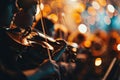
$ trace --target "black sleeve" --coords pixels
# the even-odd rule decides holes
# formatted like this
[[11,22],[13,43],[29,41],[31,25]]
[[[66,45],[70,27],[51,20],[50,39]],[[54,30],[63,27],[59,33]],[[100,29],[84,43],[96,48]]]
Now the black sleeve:
[[27,77],[20,72],[19,71],[15,71],[4,69],[6,70],[0,70],[0,80],[27,80]]

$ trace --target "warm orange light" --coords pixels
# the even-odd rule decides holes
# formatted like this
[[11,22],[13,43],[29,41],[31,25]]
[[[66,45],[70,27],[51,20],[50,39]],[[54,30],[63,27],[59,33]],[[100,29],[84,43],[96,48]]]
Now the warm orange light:
[[57,8],[62,9],[63,7],[63,0],[53,0],[50,5],[51,5],[52,8],[56,8],[57,10]]
[[88,13],[93,16],[97,15],[96,14],[96,10],[92,7],[88,7]]
[[51,14],[47,17],[52,20],[54,21],[52,22],[57,22],[58,20],[58,16],[55,14]]
[[45,6],[44,4],[44,8],[43,11],[47,14],[49,14],[51,11],[51,7],[50,6],[46,4]]
[[70,1],[76,2],[78,0],[72,0]]
[[106,6],[107,4],[106,0],[97,0],[100,5],[102,6]]
[[100,58],[96,58],[95,61],[95,66],[100,66],[102,63],[102,59]]
[[91,41],[87,40],[89,41],[85,41],[84,44],[85,47],[90,47],[91,45]]
[[82,18],[80,14],[76,12],[75,11],[72,15],[73,19],[74,19],[75,23],[79,24],[82,20]]
[[84,11],[85,11],[86,6],[82,3],[81,2],[78,6],[77,11],[81,13]]

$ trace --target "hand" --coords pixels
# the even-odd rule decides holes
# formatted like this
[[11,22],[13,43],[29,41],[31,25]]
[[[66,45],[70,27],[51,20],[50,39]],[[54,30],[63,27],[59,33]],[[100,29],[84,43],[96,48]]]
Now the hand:
[[59,72],[59,68],[55,61],[51,60],[52,61],[49,60],[44,61],[42,64],[41,64],[39,68],[36,72],[37,73],[32,74],[34,75],[28,76],[28,79],[31,80],[38,80],[43,79],[47,77],[52,77],[50,76],[54,77],[58,76],[60,73]]
[[55,50],[52,55],[53,56],[53,60],[58,61],[66,49],[67,45],[66,41],[62,40],[56,40],[56,44],[57,42],[58,44],[55,48]]
[[59,72],[59,67],[54,60],[49,61],[51,60],[45,60],[40,66],[39,68],[41,72],[43,69],[44,74],[47,75],[45,74],[50,75],[52,74],[53,75]]
[[69,73],[73,72],[76,67],[76,64],[72,62],[66,63],[68,62],[61,62],[59,63],[60,71],[61,71],[65,73]]

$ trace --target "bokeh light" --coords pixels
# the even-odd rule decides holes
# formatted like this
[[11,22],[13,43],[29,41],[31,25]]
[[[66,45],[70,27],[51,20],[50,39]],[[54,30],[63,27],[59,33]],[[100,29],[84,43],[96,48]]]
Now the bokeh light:
[[107,4],[107,10],[112,13],[116,12],[115,11],[115,9],[113,5],[109,4],[108,6]]
[[84,42],[84,46],[88,48],[91,46],[91,42],[92,41],[88,40]]
[[111,22],[110,17],[106,16],[104,17],[104,21],[108,26]]
[[80,14],[76,12],[77,13],[73,13],[72,16],[73,19],[75,23],[79,24],[82,20],[82,18]]
[[78,5],[77,11],[81,13],[81,12],[85,11],[86,6],[84,5],[86,4],[80,3]]
[[52,20],[53,22],[57,22],[58,20],[58,16],[55,14],[50,14],[49,16],[48,14],[48,18]]
[[100,10],[100,6],[98,2],[94,1],[93,0],[92,5],[93,7],[98,10],[99,8]]
[[43,13],[50,14],[52,10],[51,9],[49,5],[47,4],[45,4],[44,7],[43,11],[45,12]]
[[95,16],[97,14],[96,10],[92,7],[88,7],[88,13],[93,16]]
[[100,66],[102,63],[102,59],[100,58],[96,58],[95,61],[95,66]]
[[82,33],[86,33],[87,31],[87,26],[85,24],[81,24],[78,26],[78,30]]
[[106,0],[97,0],[100,5],[104,7],[107,5],[107,4]]
[[117,50],[120,51],[120,44],[117,45]]

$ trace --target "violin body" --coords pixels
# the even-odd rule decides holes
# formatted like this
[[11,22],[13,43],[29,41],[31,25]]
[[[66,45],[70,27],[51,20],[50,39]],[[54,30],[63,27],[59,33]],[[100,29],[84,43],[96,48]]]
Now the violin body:
[[[22,70],[31,69],[29,68],[34,68],[40,65],[44,60],[49,58],[48,55],[48,49],[52,58],[53,59],[57,61],[62,54],[65,50],[66,46],[66,42],[63,40],[53,41],[49,41],[51,40],[47,39],[48,42],[45,41],[47,40],[43,37],[39,35],[37,31],[33,30],[26,36],[25,37],[21,37],[22,35],[21,33],[17,32],[13,29],[9,29],[3,28],[4,29],[0,29],[1,37],[1,44],[6,47],[4,48],[9,48],[12,52],[10,54],[12,55],[13,54],[13,51],[17,62]],[[43,35],[43,34],[39,32],[39,33]]]

